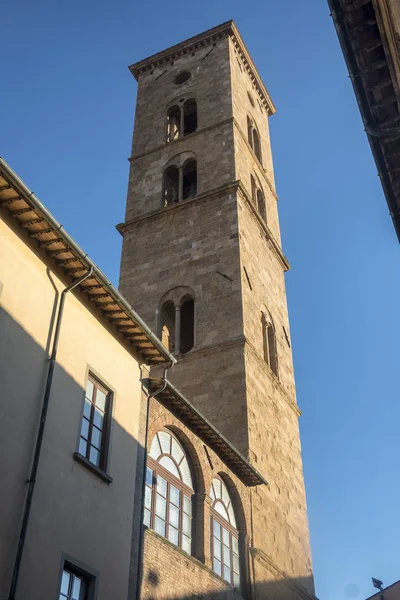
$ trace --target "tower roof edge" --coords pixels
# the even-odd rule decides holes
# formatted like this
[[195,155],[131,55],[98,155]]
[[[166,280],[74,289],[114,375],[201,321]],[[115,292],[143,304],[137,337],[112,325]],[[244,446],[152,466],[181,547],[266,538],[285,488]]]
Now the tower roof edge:
[[193,51],[219,39],[227,36],[231,37],[254,83],[263,97],[268,108],[269,114],[274,114],[276,110],[275,106],[254,64],[250,54],[233,20],[229,20],[215,27],[210,29],[150,56],[129,66],[129,70],[137,81],[140,74],[161,66],[178,57]]

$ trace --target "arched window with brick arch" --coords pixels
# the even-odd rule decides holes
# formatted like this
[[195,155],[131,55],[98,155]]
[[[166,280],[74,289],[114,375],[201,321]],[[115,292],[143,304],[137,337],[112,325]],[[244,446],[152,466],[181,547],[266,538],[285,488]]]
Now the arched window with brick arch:
[[214,572],[226,581],[236,587],[240,587],[239,544],[239,533],[234,510],[230,494],[226,485],[220,477],[215,477],[212,481],[210,492],[210,496],[212,501],[210,522],[211,530],[211,555],[213,568]]
[[161,430],[154,436],[147,459],[145,499],[144,524],[152,529],[189,554],[192,552],[192,499],[194,491],[191,471],[186,453],[177,439],[170,431]]

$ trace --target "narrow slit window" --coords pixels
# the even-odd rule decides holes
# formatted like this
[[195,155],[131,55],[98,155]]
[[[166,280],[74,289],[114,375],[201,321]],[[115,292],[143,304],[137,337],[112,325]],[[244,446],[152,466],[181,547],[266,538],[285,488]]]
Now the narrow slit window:
[[264,359],[274,374],[278,377],[278,366],[277,349],[275,329],[273,321],[269,314],[262,313],[263,346],[264,354]]

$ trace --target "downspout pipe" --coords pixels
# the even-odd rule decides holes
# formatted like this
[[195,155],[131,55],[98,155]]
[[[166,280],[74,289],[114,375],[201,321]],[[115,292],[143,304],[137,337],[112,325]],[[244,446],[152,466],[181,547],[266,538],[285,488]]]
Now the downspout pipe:
[[167,377],[167,372],[176,364],[176,360],[169,362],[164,369],[162,379],[163,384],[161,388],[147,395],[144,446],[142,470],[141,495],[140,520],[138,562],[137,569],[136,592],[136,599],[140,600],[143,571],[144,545],[144,527],[143,523],[144,519],[145,501],[146,472],[147,460],[147,452],[149,423],[150,401],[166,389],[168,384]]
[[86,265],[88,269],[92,268],[92,272],[108,290],[111,296],[121,305],[125,308],[127,312],[142,330],[152,343],[159,351],[162,356],[168,361],[175,363],[177,361],[157,337],[129,304],[126,300],[112,284],[105,275],[88,256],[69,234],[65,231],[63,227],[46,208],[37,197],[24,183],[3,158],[0,157],[0,171],[3,170],[12,182],[15,187],[19,189],[25,197],[27,201],[31,203],[58,232],[80,260]]
[[37,474],[48,411],[58,347],[65,302],[67,294],[92,275],[93,271],[91,266],[88,272],[68,286],[62,291],[58,312],[51,354],[49,360],[49,364],[43,400],[39,427],[37,435],[33,460],[30,475],[27,481],[28,485],[28,489],[25,502],[23,517],[18,543],[8,600],[15,600],[24,548],[29,521]]

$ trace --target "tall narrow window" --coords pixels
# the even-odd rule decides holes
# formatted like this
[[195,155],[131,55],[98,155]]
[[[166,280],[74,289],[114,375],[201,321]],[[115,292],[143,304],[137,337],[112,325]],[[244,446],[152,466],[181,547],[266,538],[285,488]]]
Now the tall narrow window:
[[161,340],[166,348],[171,352],[175,352],[175,308],[173,302],[170,300],[164,303],[161,308]]
[[251,177],[251,197],[254,205],[257,206],[257,188],[255,180],[252,174]]
[[179,201],[179,171],[178,167],[174,166],[170,166],[164,171],[163,186],[163,201],[165,207],[171,204]]
[[265,222],[266,220],[266,210],[265,201],[263,193],[260,188],[257,191],[257,208],[258,212],[263,219]]
[[239,536],[234,512],[230,496],[225,483],[219,478],[214,478],[211,485],[210,494],[212,504],[210,521],[211,531],[211,552],[214,572],[220,576],[226,581],[236,587],[240,587],[239,548],[238,540]]
[[277,350],[275,328],[273,323],[272,318],[269,314],[262,313],[262,323],[263,339],[264,359],[271,369],[276,376],[278,376],[278,367]]
[[248,141],[252,149],[254,149],[253,144],[253,128],[251,119],[248,116],[247,118],[248,136]]
[[253,126],[253,146],[254,152],[256,156],[260,163],[262,162],[261,145],[260,138],[257,130]]
[[181,119],[180,112],[180,106],[173,106],[168,110],[167,117],[167,143],[179,138],[180,133],[180,123]]
[[183,355],[188,352],[193,348],[194,342],[194,303],[193,299],[189,298],[182,303],[181,310],[181,330],[180,351]]
[[87,382],[79,445],[79,453],[96,466],[105,471],[107,464],[107,457],[108,441],[110,426],[111,400],[111,392],[108,390],[96,379],[89,375]]
[[183,168],[183,199],[195,196],[197,193],[197,165],[196,160],[189,160]]
[[189,464],[185,452],[176,438],[169,431],[159,431],[153,439],[148,458],[146,473],[144,524],[151,528],[177,546],[183,549],[186,553],[191,554],[192,536],[192,508],[193,484]]
[[253,121],[250,117],[247,117],[248,139],[249,144],[260,163],[262,163],[262,159],[261,142],[259,133],[257,128]]
[[251,188],[251,196],[252,202],[258,213],[262,219],[266,222],[267,220],[266,204],[264,194],[260,183],[258,179],[254,176],[250,174]]
[[88,600],[88,590],[90,579],[79,572],[79,574],[74,570],[68,567],[64,567],[62,577],[59,596],[59,600]]
[[193,99],[189,99],[184,104],[184,135],[189,135],[197,130],[197,102]]

